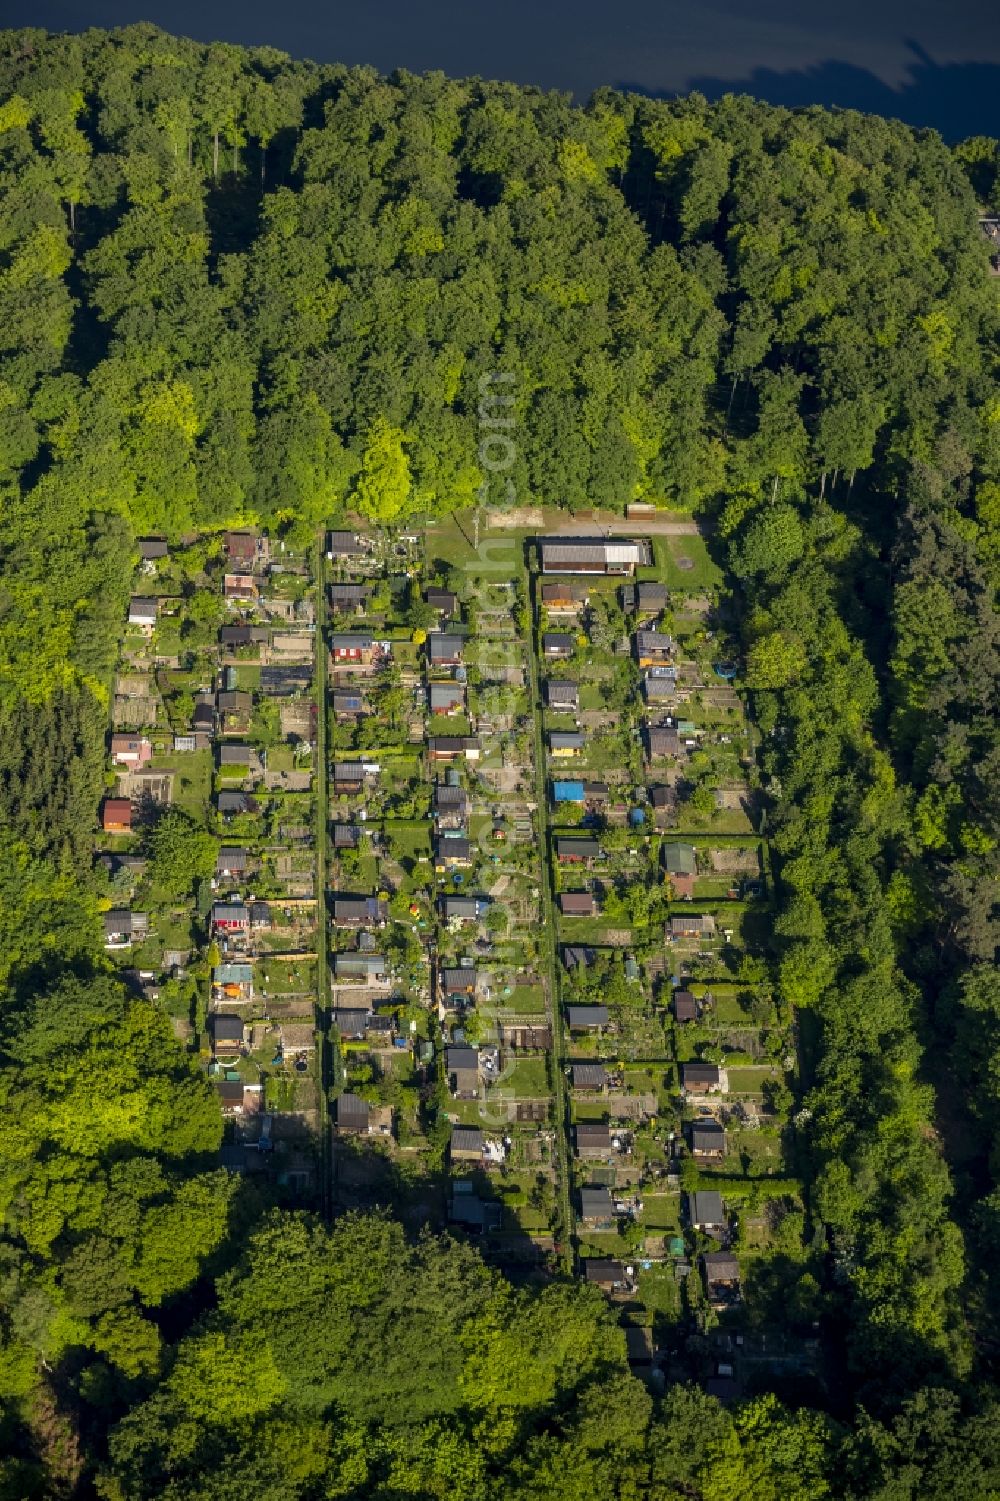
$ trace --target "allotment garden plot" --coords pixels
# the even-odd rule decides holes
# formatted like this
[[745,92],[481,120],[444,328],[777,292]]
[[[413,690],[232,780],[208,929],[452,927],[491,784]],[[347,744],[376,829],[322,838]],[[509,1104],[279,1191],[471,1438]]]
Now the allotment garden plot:
[[[760,951],[768,910],[767,852],[758,834],[751,728],[744,714],[739,669],[725,631],[725,601],[716,587],[694,588],[695,575],[711,580],[707,557],[696,572],[672,560],[673,540],[555,534],[528,544],[533,572],[533,645],[541,677],[539,709],[546,757],[546,833],[572,1155],[574,1239],[578,1272],[620,1303],[626,1321],[684,1351],[683,1331],[707,1331],[727,1349],[755,1349],[775,1312],[770,1263],[778,1255],[793,1286],[802,1270],[802,1201],[790,1169],[789,1076],[795,1066],[795,1041],[788,1012],[772,992]],[[717,1378],[701,1345],[696,1373]],[[737,1361],[727,1360],[728,1380],[741,1381]]]
[[201,1060],[216,1086],[228,1126],[223,1158],[231,1169],[265,1176],[277,1192],[309,1200],[317,1188],[317,899],[313,753],[315,737],[315,582],[308,558],[254,531],[241,529],[168,547],[159,537],[142,539],[119,668],[113,685],[107,795],[102,805],[97,860],[103,888],[105,947],[131,984],[169,1011],[176,1033]]
[[560,1147],[551,1093],[551,990],[539,927],[542,877],[528,665],[528,585],[518,538],[488,538],[478,550],[468,538],[431,531],[423,548],[364,531],[333,532],[326,541],[329,718],[331,1022],[337,1062],[331,1091],[338,1201],[347,1204],[397,1195],[400,1209],[475,1235],[486,1253],[502,1259],[537,1260],[550,1254],[555,1228]]

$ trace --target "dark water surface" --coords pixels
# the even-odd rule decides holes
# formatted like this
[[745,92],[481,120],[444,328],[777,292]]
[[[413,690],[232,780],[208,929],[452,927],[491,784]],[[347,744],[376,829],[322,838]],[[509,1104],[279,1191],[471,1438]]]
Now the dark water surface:
[[582,101],[601,83],[667,95],[696,88],[713,97],[730,90],[750,92],[779,105],[834,104],[881,113],[935,128],[952,141],[973,133],[1000,134],[1000,9],[995,0],[843,0],[833,4],[807,0],[622,0],[508,0],[491,5],[471,0],[285,0],[48,0],[0,0],[0,24],[77,31],[89,26],[113,27],[144,19],[192,38],[271,46],[320,61],[373,64],[382,71],[439,69],[456,76],[475,74],[573,91]]

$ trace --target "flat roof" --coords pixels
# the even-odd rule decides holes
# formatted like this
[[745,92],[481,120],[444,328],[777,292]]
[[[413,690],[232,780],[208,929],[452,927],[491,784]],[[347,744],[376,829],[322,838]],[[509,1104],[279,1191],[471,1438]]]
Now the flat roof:
[[650,555],[649,543],[644,539],[621,538],[541,536],[538,541],[544,561],[605,562],[619,564],[642,564]]

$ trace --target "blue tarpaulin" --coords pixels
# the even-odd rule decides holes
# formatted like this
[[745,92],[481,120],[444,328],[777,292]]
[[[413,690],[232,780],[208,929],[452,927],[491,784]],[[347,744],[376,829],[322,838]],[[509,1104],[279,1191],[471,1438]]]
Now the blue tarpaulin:
[[555,802],[581,802],[585,801],[584,784],[582,780],[565,780],[553,782],[553,798]]

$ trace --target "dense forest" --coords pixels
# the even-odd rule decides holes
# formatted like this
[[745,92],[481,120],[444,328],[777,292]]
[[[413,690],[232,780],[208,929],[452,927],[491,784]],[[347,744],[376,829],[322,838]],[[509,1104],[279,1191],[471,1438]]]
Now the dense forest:
[[[586,104],[515,85],[297,63],[272,50],[198,45],[144,26],[72,37],[0,33],[0,1085],[6,1131],[0,1162],[0,1497],[356,1497],[655,1498],[694,1501],[944,1498],[1000,1494],[1000,1298],[990,1270],[1000,1216],[998,587],[1000,579],[1000,300],[977,216],[1000,207],[1000,146],[979,138],[950,151],[934,133],[847,111],[775,109],[744,97],[655,101],[605,90]],[[770,958],[778,989],[799,1017],[802,1092],[794,1121],[809,1211],[816,1319],[841,1375],[827,1412],[766,1391],[732,1410],[685,1384],[654,1395],[628,1373],[621,1333],[598,1294],[570,1283],[515,1289],[457,1241],[411,1236],[386,1217],[349,1216],[331,1225],[277,1210],[218,1168],[219,1108],[162,1014],[111,979],[101,952],[90,849],[102,773],[108,691],[136,539],[255,522],[297,539],[350,511],[387,523],[514,497],[576,510],[640,500],[698,514],[728,575],[756,721],[776,881]],[[479,454],[480,381],[513,373],[518,456],[500,482]]]

